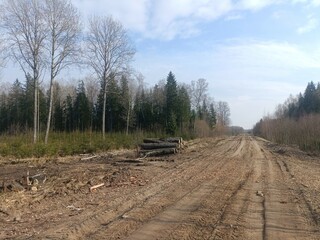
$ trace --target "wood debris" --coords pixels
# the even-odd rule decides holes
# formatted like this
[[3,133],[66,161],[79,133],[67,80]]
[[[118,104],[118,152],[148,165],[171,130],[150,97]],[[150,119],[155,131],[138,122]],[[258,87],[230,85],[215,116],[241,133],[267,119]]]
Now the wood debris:
[[102,184],[95,185],[91,187],[90,188],[90,192],[91,192],[96,189],[105,185],[105,183],[100,183]]
[[141,157],[151,157],[160,156],[179,153],[184,147],[183,141],[181,137],[174,137],[176,138],[170,137],[172,138],[157,139],[159,138],[148,138],[144,139],[142,144],[139,145],[139,150],[138,150],[140,158]]

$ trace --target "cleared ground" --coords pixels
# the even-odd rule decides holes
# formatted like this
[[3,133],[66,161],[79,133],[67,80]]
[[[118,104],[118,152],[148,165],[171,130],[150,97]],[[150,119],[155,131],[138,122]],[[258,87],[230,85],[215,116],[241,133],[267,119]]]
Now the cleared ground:
[[[320,239],[320,157],[310,156],[294,148],[277,145],[246,135],[236,137],[196,140],[188,143],[188,148],[181,153],[174,156],[134,161],[134,152],[122,151],[88,160],[74,159],[34,160],[12,163],[4,161],[0,167],[0,181],[6,180],[4,186],[10,187],[10,191],[0,193],[0,238],[9,239],[151,239]],[[23,190],[19,184],[14,184],[20,181],[22,186],[24,177],[29,170],[29,176],[38,174],[46,176],[46,182],[41,181],[33,190]],[[89,191],[90,187],[102,183],[106,185],[93,191]]]

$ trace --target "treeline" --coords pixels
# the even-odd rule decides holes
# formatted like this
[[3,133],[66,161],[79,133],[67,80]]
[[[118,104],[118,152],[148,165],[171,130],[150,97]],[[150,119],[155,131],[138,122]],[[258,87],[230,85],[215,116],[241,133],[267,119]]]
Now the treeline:
[[273,117],[269,116],[262,119],[256,124],[253,130],[254,134],[258,135],[275,142],[286,144],[297,144],[302,150],[319,151],[320,149],[320,82],[316,86],[313,82],[309,82],[303,94],[301,93],[294,97],[292,95],[282,104],[278,105]]
[[[214,103],[208,96],[208,83],[202,78],[189,85],[185,84],[178,84],[173,73],[171,71],[165,80],[150,88],[145,87],[142,80],[142,76],[138,76],[139,82],[131,76],[124,75],[120,76],[111,74],[107,81],[106,96],[106,120],[105,124],[106,132],[113,133],[118,132],[127,133],[138,131],[156,132],[160,134],[193,136],[198,135],[207,135],[217,129],[221,130],[229,124],[230,111],[227,103],[223,102]],[[55,82],[54,88],[52,122],[51,126],[52,130],[58,132],[89,131],[101,131],[104,93],[103,88],[92,79],[85,79],[78,82],[78,86],[65,86]],[[11,85],[9,91],[2,91],[0,97],[0,133],[19,134],[31,131],[33,126],[34,90],[32,77],[28,76],[24,83],[17,80]],[[41,88],[39,92],[39,130],[45,132],[48,113],[49,97],[49,91]]]

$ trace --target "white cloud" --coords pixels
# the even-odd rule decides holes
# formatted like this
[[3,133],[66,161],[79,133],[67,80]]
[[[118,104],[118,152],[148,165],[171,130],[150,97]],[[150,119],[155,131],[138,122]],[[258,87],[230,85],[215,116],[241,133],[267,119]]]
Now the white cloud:
[[131,30],[142,33],[145,37],[152,38],[157,38],[170,40],[176,37],[188,37],[197,34],[199,31],[199,25],[200,23],[214,20],[225,15],[231,11],[233,7],[232,0],[176,0],[172,1],[164,0],[116,0],[72,0],[73,2],[80,10],[86,16],[94,14],[102,15],[106,15],[110,14],[121,20],[125,27]]
[[150,0],[149,11],[150,12],[146,32],[144,33],[147,37],[156,38],[160,38],[170,40],[176,37],[188,37],[197,34],[199,31],[199,24],[203,22],[214,20],[228,13],[232,8],[232,4],[231,0],[177,0],[173,1],[161,0]]
[[[295,4],[299,3],[308,6],[320,6],[320,0],[228,0],[135,0],[71,0],[86,17],[93,14],[104,15],[112,15],[121,21],[127,29],[140,33],[143,37],[170,40],[177,38],[184,38],[196,35],[200,33],[202,24],[221,18],[225,17],[226,20],[236,20],[242,18],[244,11],[258,11],[269,6],[277,4]],[[310,30],[316,26],[316,20],[312,17],[306,26],[300,28],[298,32],[302,33]]]
[[297,30],[298,33],[301,34],[307,33],[313,30],[317,27],[319,23],[317,19],[315,17],[311,16],[309,16],[308,19],[307,23],[303,26],[299,27]]
[[80,11],[84,17],[84,22],[89,17],[93,15],[112,15],[116,19],[120,20],[126,28],[135,31],[142,32],[146,29],[148,21],[148,8],[149,0],[133,0],[135,1],[127,0],[75,0],[71,0],[73,3]]
[[261,10],[261,9],[274,4],[278,4],[283,2],[283,0],[242,0],[238,3],[238,7],[241,9],[252,10],[254,11]]
[[307,4],[308,6],[315,7],[320,6],[320,0],[292,0],[292,3],[298,3]]
[[320,68],[320,56],[315,53],[308,53],[301,49],[297,46],[293,44],[268,41],[243,40],[239,42],[235,41],[227,45],[220,46],[217,53],[220,58],[225,60],[232,64],[243,67],[245,64],[245,67],[265,68],[282,69],[298,69],[307,68],[305,69],[314,68]]

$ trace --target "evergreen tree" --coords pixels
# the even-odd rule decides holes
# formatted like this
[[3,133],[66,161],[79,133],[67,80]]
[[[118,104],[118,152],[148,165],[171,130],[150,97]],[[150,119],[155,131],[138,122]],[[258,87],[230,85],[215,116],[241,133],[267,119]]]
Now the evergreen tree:
[[120,118],[121,112],[121,103],[120,96],[121,94],[120,89],[117,82],[114,74],[112,74],[109,78],[108,83],[107,81],[106,106],[106,125],[107,123],[106,130],[110,132],[117,131],[122,127],[120,126],[125,126],[124,122],[122,121],[121,123],[121,116]]
[[19,133],[21,130],[23,121],[23,117],[22,113],[23,109],[23,102],[24,92],[22,86],[22,85],[18,79],[16,79],[11,88],[8,97],[8,112],[7,110],[8,121],[10,124],[10,131]]
[[153,122],[153,128],[158,129],[163,129],[166,124],[166,115],[164,109],[165,111],[166,95],[165,87],[164,83],[162,86],[160,83],[154,86],[152,94],[152,102]]
[[7,131],[9,122],[8,117],[8,107],[7,100],[8,98],[6,93],[1,93],[0,96],[0,133],[5,133],[3,132]]
[[24,88],[24,93],[23,110],[23,114],[24,124],[25,128],[29,130],[33,125],[34,105],[34,82],[30,74],[27,74],[26,78],[26,82]]
[[63,103],[63,110],[64,126],[64,130],[68,132],[74,131],[75,130],[74,125],[74,115],[73,102],[72,98],[69,93]]
[[166,116],[166,130],[167,134],[169,134],[174,135],[177,127],[176,121],[177,122],[175,113],[177,109],[177,85],[175,77],[171,71],[170,71],[167,78],[166,89]]
[[184,126],[187,126],[187,123],[188,125],[191,114],[191,104],[189,95],[186,88],[183,85],[181,88],[180,86],[178,90],[177,103],[177,109],[176,114],[177,112],[178,125],[180,129],[181,134],[183,131]]
[[90,110],[89,101],[86,95],[86,93],[83,80],[82,82],[81,80],[77,89],[76,93],[77,93],[74,105],[74,127],[79,130],[83,131],[89,128],[90,124]]
[[209,109],[209,124],[212,129],[214,128],[217,122],[217,118],[215,108],[214,110],[214,105],[215,104],[211,103]]
[[316,88],[313,82],[308,83],[308,84],[304,94],[303,104],[303,108],[306,113],[308,114],[317,112],[317,107],[319,100],[319,99],[316,93]]

